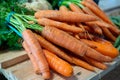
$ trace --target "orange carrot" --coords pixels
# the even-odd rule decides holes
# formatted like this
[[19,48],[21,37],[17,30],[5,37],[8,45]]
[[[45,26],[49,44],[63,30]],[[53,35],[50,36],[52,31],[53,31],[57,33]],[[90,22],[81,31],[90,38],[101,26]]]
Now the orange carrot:
[[119,52],[111,43],[111,46],[109,42],[109,44],[101,43],[89,40],[83,39],[81,39],[81,41],[89,45],[97,46],[95,47],[97,48],[93,48],[101,53],[101,54],[114,58],[117,56],[118,56]]
[[40,45],[38,41],[31,30],[30,30],[27,29],[23,31],[22,34],[24,40],[29,47],[29,48],[31,51],[31,52],[35,58],[38,63],[40,70],[42,74],[43,78],[48,79],[50,78],[50,73],[48,64],[43,52]]
[[61,22],[52,20],[45,18],[41,18],[37,20],[38,24],[46,26],[51,26],[56,27],[63,30],[70,32],[77,33],[84,32],[82,29],[74,26],[69,25],[66,23]]
[[34,34],[35,36],[38,40],[42,47],[43,47],[48,50],[52,52],[61,58],[71,63],[73,63],[73,59],[72,61],[71,57],[68,56],[65,52],[61,50],[51,43],[43,38],[43,37],[37,34]]
[[71,65],[65,61],[56,56],[55,54],[49,51],[44,49],[43,51],[44,51],[46,57],[50,67],[51,68],[55,71],[62,75],[66,77],[70,77],[72,75],[73,71],[73,69]]
[[81,13],[71,12],[70,11],[66,12],[53,10],[42,10],[35,13],[35,15],[36,18],[49,18],[55,20],[66,22],[74,22],[72,23],[77,22],[81,22],[92,21],[97,20],[96,17],[89,15]]
[[95,71],[94,67],[89,64],[86,62],[78,58],[71,56],[74,62],[74,64],[75,64],[86,69],[91,71]]
[[86,57],[84,57],[87,62],[96,67],[103,70],[107,69],[107,66],[103,63],[90,58]]
[[45,26],[41,33],[42,35],[43,36],[47,39],[55,44],[56,44],[69,50],[75,54],[80,56],[84,56],[85,55],[89,57],[93,58],[99,61],[111,61],[112,59],[110,57],[102,55],[102,54],[91,48],[86,45],[75,38],[71,36],[67,33],[54,27]]
[[31,52],[31,49],[30,51],[29,47],[25,41],[23,41],[22,45],[29,57],[32,64],[34,70],[36,74],[40,74],[41,73],[40,69],[38,65],[38,63],[35,58]]

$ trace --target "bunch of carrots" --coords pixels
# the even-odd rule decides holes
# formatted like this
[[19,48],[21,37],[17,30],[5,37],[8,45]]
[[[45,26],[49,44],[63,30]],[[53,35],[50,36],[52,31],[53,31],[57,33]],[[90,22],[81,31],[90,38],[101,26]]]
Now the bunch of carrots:
[[[16,13],[12,14],[9,21],[6,22],[8,22],[8,26],[23,38],[23,44],[22,42],[23,47],[27,53],[32,63],[34,70],[36,74],[42,74],[43,78],[46,79],[50,79],[51,77],[50,69],[51,69],[62,75],[66,77],[70,77],[73,73],[73,68],[72,66],[73,64],[84,68],[91,71],[95,71],[95,67],[96,67],[103,70],[107,69],[107,65],[103,63],[113,61],[114,58],[118,56],[119,52],[113,45],[110,41],[115,42],[116,38],[120,33],[120,32],[117,28],[108,18],[102,10],[91,0],[79,0],[81,1],[77,4],[73,2],[76,0],[70,0],[68,3],[68,0],[63,0],[63,2],[62,2],[59,10],[41,10],[37,12],[36,12],[34,16],[26,15],[21,15]],[[96,11],[100,13],[98,14],[104,15],[104,17],[99,16],[96,12]],[[92,5],[93,8],[91,10],[90,6],[86,6],[89,5],[87,4]],[[100,36],[104,36],[104,38],[102,37]]]

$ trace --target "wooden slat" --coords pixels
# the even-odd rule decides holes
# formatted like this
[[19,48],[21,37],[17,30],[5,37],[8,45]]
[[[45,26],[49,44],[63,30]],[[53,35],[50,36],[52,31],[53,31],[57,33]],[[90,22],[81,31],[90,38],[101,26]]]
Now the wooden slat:
[[24,61],[28,59],[28,57],[25,51],[7,51],[9,52],[6,51],[4,52],[0,52],[0,63],[2,68],[7,68],[14,65]]

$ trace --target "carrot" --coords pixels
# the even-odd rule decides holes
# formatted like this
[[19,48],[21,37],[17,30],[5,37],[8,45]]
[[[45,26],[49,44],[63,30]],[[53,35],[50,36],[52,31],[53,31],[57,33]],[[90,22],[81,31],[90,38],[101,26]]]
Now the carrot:
[[73,63],[73,59],[72,61],[71,57],[68,56],[65,52],[61,50],[51,43],[43,38],[43,37],[37,34],[34,34],[35,36],[38,40],[42,47],[43,47],[48,50],[52,52],[61,58],[71,63]]
[[50,73],[48,64],[43,52],[40,45],[38,41],[35,37],[32,31],[27,29],[23,31],[22,34],[24,40],[29,47],[29,48],[31,51],[31,52],[35,58],[38,63],[38,65],[42,74],[43,78],[48,79],[50,78]]
[[109,44],[107,43],[108,44],[102,43],[101,43],[89,40],[83,39],[81,39],[81,41],[89,45],[96,46],[96,48],[93,48],[98,51],[102,54],[108,56],[112,58],[116,58],[114,57],[118,56],[119,52],[111,43],[111,46],[109,42]]
[[49,18],[55,20],[66,22],[74,22],[72,23],[77,22],[81,22],[92,21],[97,20],[96,17],[89,15],[81,13],[71,12],[70,11],[66,12],[61,11],[49,10],[42,10],[35,13],[35,15],[36,18]]
[[[120,34],[120,30],[110,20],[104,12],[93,5],[92,5],[88,2],[86,0],[84,0],[81,3],[90,9],[94,13],[106,22],[113,25],[109,28],[114,31],[114,32],[119,35]],[[112,29],[111,29],[112,28]]]
[[95,59],[99,61],[110,61],[113,59],[109,58],[111,57],[105,56],[101,54],[95,50],[89,47],[75,38],[71,36],[65,32],[54,27],[45,26],[41,33],[42,35],[43,36],[47,39],[55,44],[56,44],[69,50],[75,54],[80,56],[84,56],[85,55]]
[[89,64],[86,62],[78,58],[71,56],[74,62],[74,64],[75,64],[86,69],[91,71],[95,71],[94,67]]
[[22,45],[29,57],[32,64],[34,70],[36,74],[40,74],[41,73],[40,69],[38,65],[38,63],[35,58],[31,52],[31,49],[30,51],[29,47],[25,41],[23,41]]
[[62,75],[66,77],[70,77],[73,73],[73,69],[71,65],[65,61],[56,56],[55,54],[49,51],[44,49],[43,51],[44,51],[46,57],[50,67],[51,68],[55,71]]
[[103,70],[107,69],[107,66],[101,62],[95,60],[87,57],[84,57],[85,60],[92,65],[98,68]]
[[45,18],[41,18],[37,20],[38,24],[46,26],[51,26],[56,27],[62,30],[64,30],[70,32],[77,33],[84,32],[82,29],[74,26],[69,25],[66,23],[61,22],[52,20]]

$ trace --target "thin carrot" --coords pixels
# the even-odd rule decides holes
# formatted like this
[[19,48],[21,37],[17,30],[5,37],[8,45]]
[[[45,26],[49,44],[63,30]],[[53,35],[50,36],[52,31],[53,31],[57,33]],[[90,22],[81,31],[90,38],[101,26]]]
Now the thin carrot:
[[112,59],[110,57],[102,55],[102,54],[91,48],[86,45],[75,38],[71,36],[67,33],[54,27],[45,26],[41,33],[42,35],[43,36],[47,39],[55,44],[56,44],[69,50],[75,54],[80,56],[84,56],[85,55],[89,57],[93,58],[99,61],[111,61]]
[[86,62],[78,58],[71,56],[74,62],[74,64],[75,64],[86,69],[91,71],[95,71],[94,67],[89,64]]
[[55,20],[66,22],[74,22],[72,23],[77,22],[81,22],[92,21],[97,20],[96,17],[89,15],[81,13],[71,12],[70,11],[66,12],[54,10],[42,10],[35,13],[35,15],[36,18],[49,18]]
[[38,41],[31,30],[26,29],[26,31],[25,29],[22,33],[23,38],[26,43],[27,45],[28,43],[29,48],[31,51],[33,55],[38,63],[40,70],[42,74],[43,78],[48,79],[50,78],[50,73],[48,64],[43,52],[40,45]]
[[67,23],[56,21],[49,19],[45,18],[41,18],[37,20],[38,24],[46,26],[51,26],[56,27],[63,30],[71,32],[76,33],[84,32],[81,28],[69,25]]
[[56,56],[55,54],[49,51],[44,49],[43,51],[44,51],[46,57],[50,67],[51,68],[55,71],[64,76],[69,77],[73,74],[73,69],[71,65],[65,61]]
[[85,60],[92,65],[98,68],[103,70],[107,69],[107,66],[103,63],[90,58],[86,57],[84,57]]
[[36,74],[40,74],[41,73],[40,69],[38,65],[38,63],[35,58],[31,52],[31,49],[30,51],[29,47],[25,41],[23,41],[22,45],[29,57],[32,64],[34,70]]
[[34,34],[35,36],[38,40],[42,47],[43,47],[48,50],[52,52],[61,58],[71,63],[73,63],[73,59],[72,61],[71,57],[68,56],[65,52],[61,50],[51,43],[45,39],[41,36],[37,34]]
[[101,43],[89,40],[83,39],[81,39],[81,41],[87,44],[92,46],[96,46],[96,48],[93,48],[98,51],[102,54],[108,56],[112,58],[116,58],[114,57],[118,56],[119,52],[111,43],[111,46],[109,42],[109,44],[107,43],[108,44],[102,43]]

